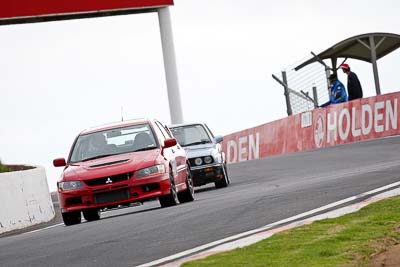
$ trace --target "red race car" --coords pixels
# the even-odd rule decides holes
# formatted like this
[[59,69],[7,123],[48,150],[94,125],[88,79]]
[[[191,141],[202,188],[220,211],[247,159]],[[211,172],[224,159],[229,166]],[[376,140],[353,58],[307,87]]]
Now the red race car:
[[58,183],[58,190],[62,216],[65,226],[81,223],[81,212],[87,221],[99,220],[101,209],[110,208],[151,199],[158,198],[162,207],[167,207],[194,200],[193,180],[191,176],[189,163],[184,150],[163,126],[159,121],[142,119],[116,123],[83,131],[75,140],[67,161],[63,158],[54,159],[53,163],[55,167],[65,167]]

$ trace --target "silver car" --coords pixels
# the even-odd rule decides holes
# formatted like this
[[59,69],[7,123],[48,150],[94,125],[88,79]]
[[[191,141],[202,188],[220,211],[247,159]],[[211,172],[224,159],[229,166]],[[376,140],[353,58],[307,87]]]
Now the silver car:
[[191,166],[190,166],[193,182],[195,186],[201,186],[210,183],[215,183],[215,188],[220,188],[227,187],[229,183],[229,179],[226,165],[225,156],[220,144],[223,140],[222,136],[214,136],[206,124],[198,123],[194,123],[190,124],[184,124],[174,125],[169,127],[173,135],[177,140],[178,142],[185,150]]

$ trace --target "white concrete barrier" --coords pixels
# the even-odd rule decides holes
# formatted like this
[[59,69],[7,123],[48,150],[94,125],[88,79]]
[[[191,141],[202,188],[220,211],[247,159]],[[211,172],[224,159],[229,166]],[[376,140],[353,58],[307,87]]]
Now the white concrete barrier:
[[3,173],[0,173],[0,233],[7,232],[13,230],[20,229],[40,223],[50,221],[55,215],[54,209],[48,187],[46,176],[45,169],[41,167],[36,167],[36,168],[28,170]]

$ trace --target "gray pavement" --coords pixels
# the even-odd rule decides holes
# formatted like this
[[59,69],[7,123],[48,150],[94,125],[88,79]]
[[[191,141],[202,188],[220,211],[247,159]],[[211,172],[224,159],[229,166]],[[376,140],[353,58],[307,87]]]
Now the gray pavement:
[[368,191],[400,180],[400,137],[396,137],[345,145],[302,153],[292,154],[236,164],[229,166],[231,184],[228,188],[216,190],[211,186],[198,189],[195,202],[164,209],[159,208],[158,202],[148,202],[142,206],[107,212],[100,221],[68,227],[61,226],[33,233],[28,233],[0,238],[0,262],[2,266],[133,266],[171,255],[207,243],[272,223],[342,199]]

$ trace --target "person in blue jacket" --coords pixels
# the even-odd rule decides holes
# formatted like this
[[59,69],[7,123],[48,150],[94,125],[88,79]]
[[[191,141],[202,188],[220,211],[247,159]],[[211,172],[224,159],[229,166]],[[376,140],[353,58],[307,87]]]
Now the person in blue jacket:
[[336,104],[346,102],[348,101],[348,96],[345,89],[344,85],[339,81],[336,74],[331,74],[329,77],[330,86],[329,101],[320,106],[321,107],[325,107],[331,104]]

